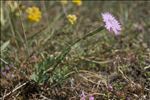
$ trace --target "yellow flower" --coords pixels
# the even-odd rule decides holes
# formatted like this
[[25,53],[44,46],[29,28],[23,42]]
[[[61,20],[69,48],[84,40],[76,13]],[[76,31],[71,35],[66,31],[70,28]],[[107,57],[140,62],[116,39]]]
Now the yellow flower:
[[82,5],[82,1],[80,0],[72,0],[72,2],[78,6]]
[[41,10],[40,12],[39,8],[33,6],[33,7],[26,8],[28,9],[26,11],[28,15],[27,16],[30,21],[35,22],[39,22],[41,18]]
[[69,2],[66,0],[62,0],[60,1],[62,5],[65,5]]
[[76,15],[70,15],[72,14],[68,15],[67,14],[67,18],[69,22],[73,25],[76,21],[77,19]]

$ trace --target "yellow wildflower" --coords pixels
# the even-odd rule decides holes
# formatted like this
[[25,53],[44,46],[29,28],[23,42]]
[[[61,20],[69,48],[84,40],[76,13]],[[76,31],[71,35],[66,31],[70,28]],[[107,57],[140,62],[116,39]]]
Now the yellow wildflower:
[[71,15],[71,14],[67,16],[68,21],[73,25],[76,21],[77,19],[76,15]]
[[62,5],[65,5],[69,2],[66,0],[62,0],[60,1]]
[[72,2],[78,6],[82,5],[82,0],[72,0]]
[[40,12],[39,8],[33,6],[33,7],[26,8],[28,9],[26,11],[28,15],[27,16],[30,21],[35,22],[39,22],[41,18],[41,10]]

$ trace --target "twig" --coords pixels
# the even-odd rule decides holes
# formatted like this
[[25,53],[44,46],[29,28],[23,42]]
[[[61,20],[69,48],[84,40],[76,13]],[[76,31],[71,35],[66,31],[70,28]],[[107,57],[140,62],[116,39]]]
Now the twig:
[[87,78],[82,75],[78,75],[81,77],[86,81],[90,82],[90,83],[98,85],[98,83],[91,80]]
[[127,82],[131,82],[132,81],[128,78],[126,76],[120,68],[118,66],[118,71],[120,72],[122,76]]
[[40,96],[44,99],[41,100],[53,100],[51,99],[50,99],[47,97],[41,94]]
[[0,99],[1,100],[5,98],[11,94],[18,90],[27,84],[29,81],[26,82],[15,88],[10,92],[5,95],[1,98]]
[[93,93],[90,95],[96,96],[94,95],[105,96],[106,98],[106,95],[101,93]]
[[8,65],[9,63],[4,60],[1,58],[0,59],[3,63],[4,63]]
[[[5,88],[4,95],[5,95],[7,90]],[[2,100],[4,100],[4,97],[2,97]]]
[[88,58],[80,57],[81,60],[83,60],[94,63],[99,64],[106,64],[112,62],[113,62],[113,60],[101,61],[92,60]]

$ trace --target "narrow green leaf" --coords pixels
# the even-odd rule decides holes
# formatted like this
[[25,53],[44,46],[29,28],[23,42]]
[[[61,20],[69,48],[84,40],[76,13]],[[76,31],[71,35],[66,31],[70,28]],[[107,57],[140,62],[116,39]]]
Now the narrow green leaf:
[[8,41],[7,41],[1,45],[1,53],[7,46],[8,48],[8,46],[10,43],[9,39]]

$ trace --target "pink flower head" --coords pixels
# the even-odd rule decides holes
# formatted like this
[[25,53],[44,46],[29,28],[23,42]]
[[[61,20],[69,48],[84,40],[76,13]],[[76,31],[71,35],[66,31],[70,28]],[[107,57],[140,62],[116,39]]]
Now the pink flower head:
[[110,32],[114,32],[116,34],[114,35],[119,35],[121,30],[121,26],[119,22],[113,17],[115,16],[113,16],[108,12],[104,13],[102,13],[102,17],[105,24],[106,29],[110,31]]
[[113,87],[110,83],[108,86],[108,90],[111,91],[113,91]]
[[95,97],[91,96],[90,95],[89,100],[94,100],[94,98]]

